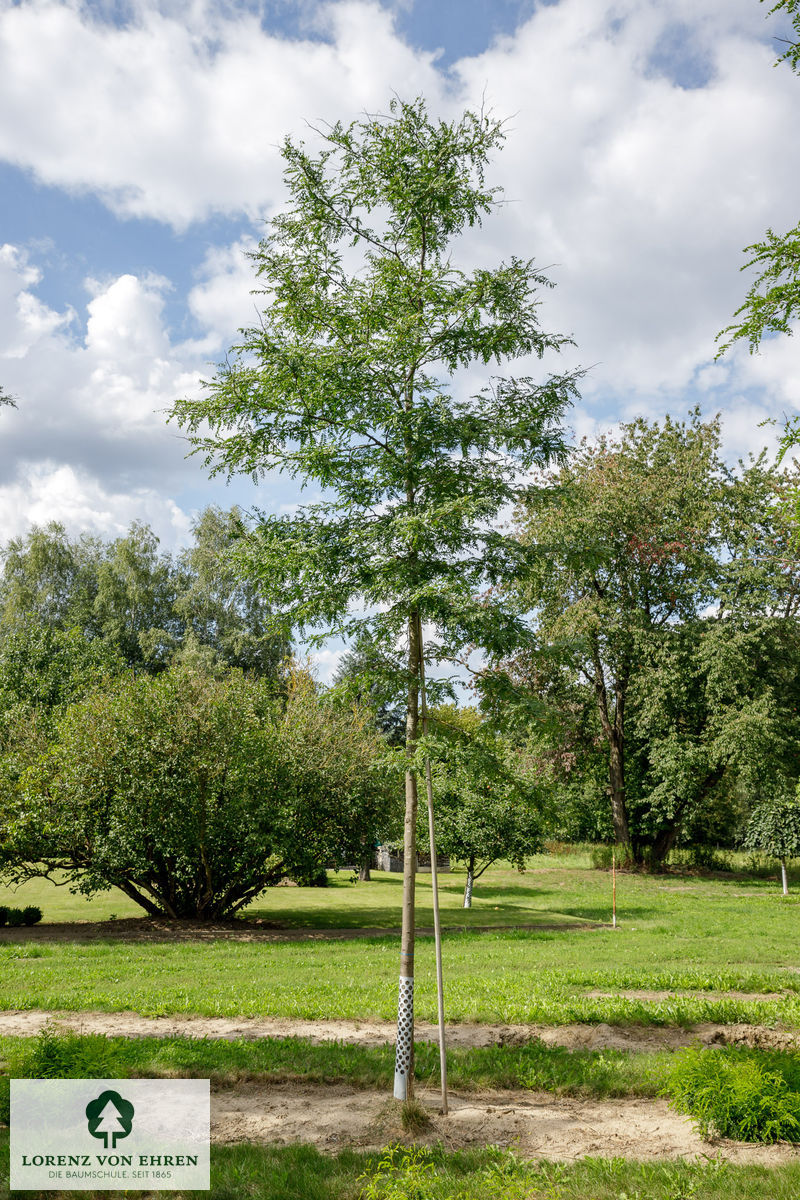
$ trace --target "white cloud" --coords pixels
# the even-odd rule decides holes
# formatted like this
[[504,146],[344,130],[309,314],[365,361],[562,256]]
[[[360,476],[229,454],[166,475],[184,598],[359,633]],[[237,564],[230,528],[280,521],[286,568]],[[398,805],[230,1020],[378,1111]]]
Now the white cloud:
[[145,3],[135,5],[132,23],[120,28],[95,18],[88,6],[41,0],[7,6],[0,16],[0,109],[16,114],[0,128],[0,157],[34,171],[45,182],[66,188],[92,190],[120,214],[155,217],[181,227],[214,211],[257,213],[279,193],[281,170],[277,147],[287,132],[303,133],[305,117],[341,113],[342,105],[351,114],[385,101],[390,89],[435,92],[439,86],[429,56],[415,54],[392,33],[392,17],[375,5],[352,1],[320,9],[316,20],[333,40],[283,40],[264,31],[256,14],[205,4],[181,6],[173,17]]
[[17,409],[0,408],[0,540],[32,522],[59,519],[77,527],[115,533],[137,516],[176,536],[188,522],[168,493],[200,470],[184,463],[184,445],[167,425],[162,411],[177,396],[194,392],[198,385],[197,361],[179,346],[171,346],[161,319],[165,281],[152,277],[141,279],[128,275],[93,286],[85,338],[80,338],[69,313],[59,314],[44,306],[29,289],[38,282],[38,274],[21,251],[6,246],[0,256],[0,377],[5,390],[19,399]]
[[3,540],[26,533],[31,524],[45,524],[53,519],[62,522],[71,534],[87,531],[109,539],[122,535],[134,519],[148,523],[168,548],[189,541],[191,519],[176,504],[154,489],[146,488],[115,492],[105,489],[94,476],[67,465],[47,461],[34,464],[23,464],[14,482],[0,486],[0,528],[3,532]]
[[[279,145],[285,135],[314,138],[304,120],[347,118],[385,108],[390,94],[426,94],[432,113],[452,117],[485,98],[498,116],[509,116],[507,145],[489,171],[489,181],[504,184],[509,203],[466,240],[464,260],[492,264],[513,253],[548,266],[558,289],[542,293],[544,327],[573,333],[579,346],[548,367],[597,363],[584,386],[586,398],[569,417],[578,434],[591,435],[635,414],[683,416],[692,397],[725,413],[726,443],[736,454],[767,437],[754,423],[800,407],[797,340],[777,339],[752,358],[739,349],[714,366],[714,333],[729,322],[747,287],[741,250],[769,225],[781,230],[795,224],[800,181],[800,142],[793,136],[799,84],[787,68],[775,69],[762,8],[749,0],[570,0],[540,6],[517,32],[442,74],[433,55],[412,50],[395,33],[390,13],[361,0],[306,7],[315,38],[289,40],[266,32],[257,16],[238,7],[196,2],[173,14],[138,0],[130,23],[117,28],[71,0],[0,0],[0,108],[16,117],[0,124],[0,158],[28,169],[47,184],[92,193],[124,217],[151,217],[182,230],[214,211],[257,218],[284,202]],[[193,341],[173,342],[164,317],[169,281],[132,271],[94,283],[83,338],[74,317],[85,296],[59,311],[38,299],[39,268],[16,247],[0,249],[0,384],[20,398],[19,411],[0,410],[0,479],[6,520],[17,520],[17,505],[41,513],[40,496],[111,529],[128,499],[134,516],[162,497],[159,521],[172,529],[171,497],[182,482],[204,478],[202,468],[183,463],[184,446],[162,416],[177,395],[191,394],[259,305],[246,236],[228,246],[197,245],[197,281],[184,300],[197,329]],[[541,363],[518,363],[519,372],[541,376]],[[686,60],[703,86],[685,86]],[[486,373],[479,367],[466,390],[476,391]]]

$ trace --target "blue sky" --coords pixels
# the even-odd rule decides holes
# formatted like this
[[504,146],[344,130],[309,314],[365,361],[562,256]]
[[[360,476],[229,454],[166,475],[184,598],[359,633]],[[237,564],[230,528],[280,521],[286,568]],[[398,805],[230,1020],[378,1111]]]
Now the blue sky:
[[[0,0],[0,384],[18,398],[18,410],[0,410],[0,542],[50,518],[111,537],[137,518],[151,523],[168,549],[186,542],[193,514],[207,502],[251,504],[255,492],[247,482],[212,483],[162,416],[177,395],[191,395],[254,313],[251,269],[244,254],[283,199],[278,145],[284,135],[311,137],[305,121],[348,119],[386,107],[390,94],[425,95],[434,114],[451,118],[485,100],[508,124],[508,140],[492,171],[510,202],[460,249],[464,266],[520,253],[547,267],[558,288],[543,297],[542,323],[574,336],[578,347],[566,362],[593,366],[571,422],[577,436],[590,436],[634,415],[684,414],[694,402],[723,416],[727,452],[734,458],[770,439],[758,422],[800,409],[800,366],[796,339],[778,339],[753,358],[741,349],[714,364],[714,338],[744,296],[742,248],[770,226],[780,231],[795,224],[800,191],[799,82],[785,66],[773,69],[780,26],[756,0],[404,0],[265,1],[261,4],[142,0],[82,5],[78,0]],[[275,509],[298,501],[297,487],[271,478],[257,492],[261,507]]]

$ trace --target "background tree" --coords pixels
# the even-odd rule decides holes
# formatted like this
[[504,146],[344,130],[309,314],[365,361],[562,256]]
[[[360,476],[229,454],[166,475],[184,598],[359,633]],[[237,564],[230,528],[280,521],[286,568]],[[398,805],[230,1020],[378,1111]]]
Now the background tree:
[[246,535],[246,520],[237,506],[226,512],[214,505],[203,511],[192,525],[193,543],[179,557],[177,566],[178,584],[174,607],[184,626],[184,636],[211,650],[221,662],[264,676],[276,676],[283,659],[291,652],[288,637],[277,635],[270,627],[271,613],[255,582],[238,570],[233,552],[239,540]]
[[[605,746],[610,814],[615,839],[638,862],[659,866],[684,830],[716,827],[708,818],[712,808],[734,819],[738,806],[798,776],[796,701],[798,571],[785,557],[790,532],[773,502],[783,477],[760,457],[732,472],[720,461],[718,422],[702,423],[695,412],[687,425],[667,418],[661,426],[640,420],[622,427],[621,437],[583,446],[568,465],[530,494],[519,514],[519,533],[531,556],[517,583],[522,605],[532,610],[538,642],[505,663],[503,700],[524,712],[545,712],[531,749],[578,802],[586,799],[585,785],[595,789],[597,744]],[[596,802],[589,801],[590,823],[596,823]]]
[[431,733],[425,743],[425,752],[430,755],[437,822],[437,852],[464,863],[467,870],[463,907],[471,907],[474,884],[493,863],[500,859],[507,860],[519,870],[524,870],[526,858],[541,849],[542,801],[540,791],[520,756],[506,738],[488,728],[475,709],[459,709],[452,705],[435,708],[430,715]]
[[175,667],[154,676],[128,674],[61,711],[48,739],[31,737],[13,772],[5,759],[1,775],[0,858],[5,878],[14,882],[58,872],[86,895],[117,886],[150,914],[209,919],[232,915],[283,875],[303,875],[352,859],[362,844],[365,821],[371,830],[397,791],[382,745],[364,716],[323,707],[310,680],[299,671],[290,673],[282,700],[273,684],[232,670],[220,680]]
[[268,630],[266,604],[252,582],[242,581],[233,570],[230,553],[246,524],[239,511],[210,508],[201,513],[193,528],[193,543],[176,560],[159,549],[158,538],[148,526],[135,521],[125,535],[108,542],[86,535],[71,539],[63,526],[55,522],[31,529],[26,536],[10,540],[3,552],[3,570],[0,579],[0,640],[35,627],[52,630],[77,630],[86,638],[103,642],[130,668],[154,673],[163,669],[178,654],[199,654],[208,667],[231,665],[259,674],[275,676],[290,647],[288,639]]
[[771,799],[760,804],[753,810],[747,825],[744,841],[745,848],[759,850],[779,860],[781,867],[782,889],[784,895],[788,895],[787,860],[800,856],[800,803],[796,796],[785,796]]
[[[407,662],[395,685],[405,693],[407,757],[401,992],[405,1012],[413,1001],[414,903],[417,792],[415,771],[421,659],[447,662],[463,644],[513,642],[519,626],[508,606],[477,597],[487,584],[507,574],[518,557],[516,543],[496,530],[493,519],[518,494],[520,473],[563,452],[560,418],[575,389],[575,374],[537,384],[529,378],[496,381],[470,399],[451,393],[447,380],[461,368],[557,350],[569,339],[541,331],[535,291],[549,282],[529,261],[514,258],[494,269],[464,271],[453,262],[453,243],[466,227],[477,225],[496,203],[496,191],[484,183],[485,165],[504,139],[499,121],[469,112],[453,123],[431,121],[421,100],[391,103],[389,113],[319,132],[324,148],[316,156],[287,139],[282,149],[289,200],[253,256],[265,305],[258,325],[246,331],[202,399],[178,402],[173,412],[214,471],[260,475],[274,468],[324,489],[324,499],[289,516],[265,515],[243,549],[242,562],[280,616],[312,637],[364,635],[385,653],[404,638]],[[398,1060],[396,1094],[404,1098],[414,1070]],[[437,636],[426,651],[420,635],[425,622]]]
[[0,405],[4,405],[9,406],[16,407],[16,401],[11,397],[6,394],[2,387],[0,387]]

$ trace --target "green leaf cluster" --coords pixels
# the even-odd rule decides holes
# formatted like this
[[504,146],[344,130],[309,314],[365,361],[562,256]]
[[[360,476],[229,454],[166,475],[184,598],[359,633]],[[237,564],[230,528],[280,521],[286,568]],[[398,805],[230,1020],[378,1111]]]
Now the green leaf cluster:
[[309,676],[294,668],[284,681],[283,694],[267,681],[232,670],[220,679],[178,666],[155,676],[124,676],[59,712],[51,738],[32,743],[17,759],[17,771],[1,778],[0,858],[6,878],[17,881],[33,875],[64,871],[77,890],[89,894],[116,886],[153,916],[212,918],[233,914],[266,887],[288,874],[307,874],[354,859],[390,817],[396,784],[379,738],[361,714],[332,709],[321,701]]

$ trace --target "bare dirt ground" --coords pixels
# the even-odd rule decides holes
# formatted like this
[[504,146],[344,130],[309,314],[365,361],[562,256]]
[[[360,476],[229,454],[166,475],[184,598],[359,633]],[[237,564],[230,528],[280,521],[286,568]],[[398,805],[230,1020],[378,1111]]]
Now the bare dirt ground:
[[[265,1037],[303,1037],[315,1042],[337,1040],[353,1044],[376,1045],[393,1043],[396,1033],[395,1022],[376,1020],[302,1020],[294,1018],[170,1016],[146,1017],[134,1012],[80,1012],[29,1010],[0,1011],[0,1036],[34,1036],[48,1024],[82,1033],[130,1037],[186,1037],[252,1040]],[[800,1032],[743,1024],[724,1025],[705,1023],[686,1028],[575,1024],[554,1027],[541,1025],[454,1023],[447,1026],[447,1044],[454,1047],[479,1047],[495,1045],[522,1045],[534,1039],[572,1049],[616,1049],[637,1052],[676,1050],[692,1045],[747,1045],[761,1048],[790,1049],[800,1048]],[[420,1041],[436,1041],[437,1026],[424,1022],[415,1023],[415,1038]]]
[[344,1086],[248,1085],[218,1090],[212,1097],[212,1137],[215,1142],[311,1143],[324,1151],[335,1152],[347,1146],[374,1150],[396,1141],[426,1144],[441,1142],[449,1149],[492,1144],[510,1148],[530,1158],[570,1161],[588,1155],[634,1159],[719,1156],[737,1163],[758,1163],[771,1166],[800,1158],[800,1150],[786,1144],[762,1146],[723,1141],[706,1142],[694,1130],[690,1121],[672,1112],[665,1101],[642,1100],[584,1101],[525,1092],[450,1093],[448,1117],[439,1116],[439,1093],[418,1088],[417,1096],[431,1116],[430,1128],[411,1139],[402,1129],[399,1107],[386,1093],[356,1090]]
[[[800,1149],[786,1144],[763,1146],[701,1139],[688,1119],[672,1112],[665,1101],[645,1099],[580,1100],[522,1091],[468,1093],[451,1091],[449,1116],[439,1116],[439,1092],[419,1088],[417,1095],[431,1118],[429,1129],[413,1138],[401,1128],[400,1106],[385,1092],[356,1089],[348,1086],[240,1081],[231,1086],[215,1086],[212,1092],[212,1139],[217,1143],[309,1143],[331,1153],[348,1146],[374,1150],[396,1141],[426,1144],[440,1141],[449,1149],[494,1144],[510,1148],[528,1157],[567,1161],[589,1155],[646,1159],[717,1155],[733,1162],[774,1166],[800,1157]],[[395,1023],[380,1021],[309,1021],[263,1018],[143,1017],[136,1013],[54,1012],[30,1010],[0,1012],[0,1034],[31,1036],[47,1025],[109,1036],[187,1036],[225,1039],[300,1036],[319,1042],[333,1039],[366,1046],[393,1042]],[[736,1044],[790,1048],[800,1046],[800,1034],[746,1025],[698,1025],[691,1029],[574,1025],[558,1027],[507,1025],[453,1024],[446,1030],[449,1046],[521,1045],[535,1038],[574,1049],[674,1050],[698,1042],[705,1045]],[[420,1022],[416,1028],[417,1040],[435,1040],[436,1026]]]

